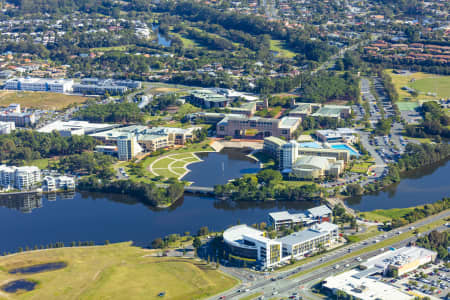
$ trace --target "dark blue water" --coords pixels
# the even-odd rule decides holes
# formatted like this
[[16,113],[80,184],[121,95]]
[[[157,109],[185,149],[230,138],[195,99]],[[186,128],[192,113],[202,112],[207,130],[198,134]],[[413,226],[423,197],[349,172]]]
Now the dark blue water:
[[68,263],[62,262],[51,262],[53,263],[48,263],[36,265],[13,269],[14,270],[9,271],[10,274],[34,274],[42,272],[51,271],[61,269],[66,267]]
[[368,211],[376,209],[402,208],[421,205],[428,203],[432,203],[445,197],[450,197],[450,161],[447,161],[413,171],[402,175],[402,179],[400,183],[393,185],[382,191],[372,195],[368,195],[361,197],[356,197],[347,201],[347,205],[360,211]]
[[190,181],[196,186],[212,187],[216,185],[227,183],[229,179],[241,177],[245,174],[257,173],[259,170],[259,164],[254,160],[246,156],[240,151],[226,149],[219,153],[214,152],[206,153],[198,153],[197,156],[204,161],[203,162],[191,164],[188,167],[191,171],[181,179],[183,180]]
[[[143,205],[135,199],[122,195],[112,195],[89,193],[75,193],[71,195],[47,196],[42,199],[34,197],[10,198],[0,198],[0,253],[7,251],[16,251],[19,247],[47,245],[54,242],[91,241],[102,243],[106,240],[112,242],[133,241],[140,246],[148,246],[153,239],[175,233],[183,233],[187,231],[195,234],[201,226],[208,226],[211,230],[220,231],[239,222],[250,224],[267,221],[267,214],[274,211],[285,210],[296,212],[312,207],[314,203],[304,202],[244,202],[236,203],[214,199],[209,197],[185,196],[169,208],[160,209]],[[448,179],[450,174],[450,163],[409,174],[399,185],[391,187],[388,191],[349,202],[351,206],[362,211],[378,208],[404,207],[433,202],[449,195]],[[226,151],[222,154],[214,153],[206,155],[201,154],[203,162],[189,165],[191,172],[183,179],[194,181],[196,185],[211,186],[252,171],[256,171],[258,164],[241,153],[234,151]]]
[[24,279],[20,279],[20,280],[13,281],[3,286],[2,289],[6,292],[11,293],[15,293],[20,290],[30,291],[34,289],[37,283],[35,282]]

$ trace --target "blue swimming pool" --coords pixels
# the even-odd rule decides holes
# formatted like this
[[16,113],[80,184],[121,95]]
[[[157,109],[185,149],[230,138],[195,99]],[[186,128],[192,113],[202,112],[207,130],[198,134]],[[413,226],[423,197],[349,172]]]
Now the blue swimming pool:
[[334,149],[347,150],[348,150],[352,156],[359,156],[360,154],[347,145],[345,144],[334,144],[330,146]]

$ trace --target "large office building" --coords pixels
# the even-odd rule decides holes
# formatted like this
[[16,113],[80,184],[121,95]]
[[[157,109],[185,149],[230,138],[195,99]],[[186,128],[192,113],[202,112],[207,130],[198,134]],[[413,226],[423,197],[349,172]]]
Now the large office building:
[[[342,172],[344,164],[350,160],[350,152],[345,149],[322,148],[302,147],[301,144],[293,140],[287,142],[281,139],[274,137],[264,139],[263,151],[264,151],[276,159],[279,163],[279,168],[286,173],[292,172],[295,164],[297,172],[297,176],[303,174],[310,172],[313,178],[315,178],[326,175],[337,176]],[[304,173],[302,169],[308,169],[311,171]]]
[[332,177],[337,177],[343,172],[344,168],[344,161],[340,160],[335,160],[337,159],[333,157],[329,157],[311,156],[305,155],[298,158],[294,164],[292,165],[290,175],[296,178],[303,179],[315,179],[327,176]]
[[274,136],[279,137],[283,137],[287,139],[291,139],[295,130],[299,127],[301,120],[302,119],[290,117],[284,117],[280,119],[253,117],[241,117],[227,116],[216,125],[217,136],[222,137],[229,136],[238,138],[241,137],[252,136],[260,138]]
[[0,121],[5,122],[12,122],[16,125],[14,126],[22,127],[26,127],[35,124],[36,120],[35,114],[31,112],[12,113],[8,112],[0,111]]
[[186,98],[187,101],[196,106],[206,109],[212,108],[227,107],[232,100],[232,99],[226,97],[211,90],[205,89],[195,90],[190,93]]
[[360,274],[381,274],[385,276],[390,276],[394,273],[397,277],[414,270],[420,266],[431,262],[435,260],[437,256],[436,252],[420,247],[403,247],[392,251],[387,251],[381,254],[371,258],[362,264],[365,268],[364,273]]
[[295,226],[310,226],[317,223],[326,222],[331,222],[332,211],[327,205],[322,205],[309,209],[302,213],[292,214],[287,211],[273,212],[268,214],[268,224],[278,231],[279,230],[287,228],[292,228]]
[[32,166],[28,166],[18,167],[12,166],[0,165],[0,185],[4,188],[9,189],[14,188],[20,190],[28,190],[33,187],[36,183],[40,182],[41,177],[41,173],[38,167]]
[[167,127],[158,127],[150,128],[146,126],[138,125],[131,125],[133,126],[128,126],[91,134],[93,137],[102,141],[106,144],[115,145],[120,137],[125,136],[134,136],[144,152],[152,152],[160,149],[177,145],[183,145],[188,141],[195,139],[195,131],[200,129],[200,127],[183,128]]
[[119,126],[115,124],[95,123],[91,123],[86,121],[80,121],[76,120],[64,121],[59,120],[48,124],[42,127],[37,130],[39,132],[46,133],[50,133],[54,131],[58,132],[63,136],[68,137],[74,135],[87,135],[112,129]]
[[223,238],[228,250],[232,255],[249,259],[253,259],[258,262],[264,267],[270,267],[276,265],[281,261],[282,251],[282,246],[280,242],[265,237],[263,232],[243,224],[241,225],[234,226],[224,231]]
[[309,228],[298,232],[293,233],[287,236],[277,239],[282,245],[283,257],[292,257],[297,258],[306,254],[310,254],[322,248],[328,247],[332,242],[337,240],[339,236],[338,233],[338,226],[328,222],[324,222],[322,223],[316,224]]
[[392,251],[389,250],[362,263],[360,269],[355,269],[333,276],[326,278],[322,286],[333,292],[342,291],[356,299],[370,300],[381,299],[413,299],[413,296],[405,293],[395,286],[385,283],[373,277],[373,275],[394,276],[401,276],[406,273],[413,271],[420,266],[431,262],[436,259],[437,253],[428,249],[417,247],[403,247]]
[[142,85],[140,81],[125,80],[101,79],[95,78],[83,78],[80,84],[73,84],[73,92],[76,93],[82,94],[103,95],[107,93],[113,96],[118,95],[122,95],[130,89],[136,89],[141,88]]
[[234,226],[224,231],[223,236],[224,242],[230,254],[237,258],[242,258],[248,260],[253,260],[258,264],[264,268],[275,266],[280,263],[294,258],[298,259],[317,250],[322,247],[326,247],[334,241],[338,239],[338,226],[327,222],[315,225],[310,228],[300,231],[278,239],[271,239],[266,237],[264,232],[245,225],[240,225]]
[[33,78],[16,78],[14,79],[10,79],[5,82],[5,89],[11,90],[34,91],[49,92],[64,93],[71,92],[74,82],[70,79],[55,79]]

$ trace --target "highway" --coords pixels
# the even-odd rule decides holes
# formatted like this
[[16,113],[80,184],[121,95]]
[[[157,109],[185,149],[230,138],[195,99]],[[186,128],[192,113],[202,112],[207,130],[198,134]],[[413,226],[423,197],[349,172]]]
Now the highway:
[[[251,275],[251,271],[234,268],[232,273],[229,268],[220,268],[224,271],[238,277],[243,281],[242,285],[231,290],[227,293],[221,294],[227,299],[238,299],[247,295],[258,293],[262,293],[266,296],[272,296],[275,294],[278,296],[288,296],[295,292],[302,292],[301,286],[343,271],[343,269],[350,269],[360,264],[355,258],[359,257],[364,260],[381,253],[379,249],[362,254],[353,256],[344,260],[338,261],[338,263],[341,267],[337,269],[334,268],[336,264],[321,268],[318,268],[306,274],[294,277],[297,273],[315,268],[328,262],[334,261],[345,255],[368,247],[374,244],[375,240],[381,241],[395,236],[400,233],[411,231],[415,228],[429,224],[440,219],[450,217],[450,209],[439,214],[403,227],[383,233],[363,241],[345,246],[330,252],[308,263],[287,271],[268,273],[263,274],[255,272]],[[394,247],[396,248],[404,246],[417,238],[413,236],[404,240],[385,246],[385,248]],[[437,230],[444,230],[445,226],[440,226]],[[220,295],[209,298],[211,299],[218,299]],[[239,289],[245,292],[238,292]],[[272,278],[277,278],[274,282]]]

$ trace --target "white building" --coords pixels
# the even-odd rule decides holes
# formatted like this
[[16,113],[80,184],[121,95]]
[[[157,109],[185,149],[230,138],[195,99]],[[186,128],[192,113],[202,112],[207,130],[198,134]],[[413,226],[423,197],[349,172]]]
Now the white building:
[[75,182],[74,178],[67,176],[60,176],[56,177],[50,176],[45,176],[43,180],[43,186],[45,191],[49,191],[66,190],[74,190],[75,188]]
[[327,222],[323,222],[305,230],[297,232],[279,239],[271,239],[266,237],[264,232],[245,225],[239,225],[231,227],[223,232],[223,238],[229,252],[236,258],[241,258],[253,260],[264,268],[275,266],[281,262],[289,260],[293,257],[298,258],[306,254],[315,251],[321,247],[325,247],[329,245],[334,241],[338,239],[338,226]]
[[287,211],[282,211],[269,213],[268,218],[268,222],[269,226],[273,226],[275,230],[278,230],[286,228],[292,228],[297,225],[300,226],[310,226],[317,223],[326,222],[331,222],[332,211],[329,207],[325,205],[321,205],[307,210],[305,212],[301,213],[292,214]]
[[291,169],[294,163],[297,161],[299,153],[298,149],[299,147],[298,143],[294,141],[290,141],[290,142],[283,145],[282,144],[280,155],[280,166],[282,170],[289,169]]
[[334,293],[338,291],[342,291],[349,295],[353,296],[355,299],[368,300],[386,299],[405,300],[413,299],[414,297],[403,292],[394,286],[369,277],[363,277],[361,278],[358,276],[359,270],[352,270],[337,275],[326,278],[322,286],[328,289]]
[[269,267],[278,264],[281,260],[281,243],[279,242],[265,237],[263,232],[243,224],[241,225],[234,226],[224,231],[223,236],[224,241],[232,255],[249,259],[253,259],[259,262],[264,267]]
[[18,167],[12,166],[0,165],[0,184],[5,188],[15,188],[20,190],[24,190],[32,188],[36,183],[40,182],[41,178],[41,174],[39,168],[35,166],[28,166]]
[[142,147],[138,144],[136,137],[133,135],[126,135],[128,136],[124,136],[120,137],[117,141],[118,155],[119,160],[126,161],[130,160],[133,158],[142,151]]
[[13,131],[15,130],[15,123],[13,122],[6,122],[0,121],[0,134],[9,134]]
[[46,133],[50,133],[54,131],[58,131],[62,136],[66,136],[68,137],[74,135],[94,134],[95,133],[111,129],[116,127],[119,125],[110,124],[96,123],[92,123],[85,121],[72,120],[68,121],[63,121],[57,120],[42,127],[37,130],[39,132]]
[[35,91],[49,92],[64,93],[72,91],[72,87],[74,83],[72,79],[56,79],[34,78],[17,78],[13,79],[10,79],[5,82],[5,89],[12,90]]
[[290,257],[297,258],[314,252],[322,248],[324,249],[329,246],[338,239],[338,226],[328,222],[325,222],[313,225],[311,228],[290,234],[290,235],[278,239],[276,240],[282,243],[283,257]]

